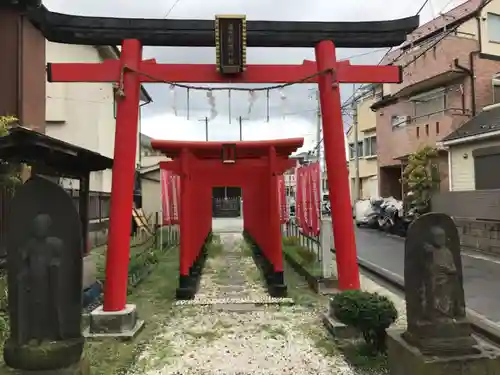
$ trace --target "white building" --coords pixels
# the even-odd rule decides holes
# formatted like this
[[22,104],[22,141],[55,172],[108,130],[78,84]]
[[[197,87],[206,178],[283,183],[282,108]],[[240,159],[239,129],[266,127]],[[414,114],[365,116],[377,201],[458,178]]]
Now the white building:
[[[48,83],[46,89],[46,134],[50,136],[94,151],[113,159],[116,115],[116,107],[112,83]],[[46,58],[47,62],[59,63],[64,62],[98,63],[106,59],[117,59],[120,51],[115,47],[105,46],[93,47],[95,46],[61,44],[46,41]],[[90,191],[111,192],[111,170],[91,173],[90,186]],[[146,90],[141,87],[141,104],[146,104],[153,101]],[[68,188],[79,189],[78,181],[63,180],[63,185]],[[137,164],[139,164],[140,152],[137,152]],[[139,135],[137,145],[139,149]]]

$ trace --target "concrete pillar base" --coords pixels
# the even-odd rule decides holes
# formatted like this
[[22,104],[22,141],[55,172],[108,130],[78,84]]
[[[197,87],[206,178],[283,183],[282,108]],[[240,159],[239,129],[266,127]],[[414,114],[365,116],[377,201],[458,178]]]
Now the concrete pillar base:
[[127,304],[124,310],[113,312],[108,312],[104,311],[101,305],[91,312],[89,319],[89,326],[84,332],[84,337],[91,339],[114,338],[118,338],[126,340],[131,340],[141,331],[144,326],[145,322],[139,319],[135,305],[131,304]]

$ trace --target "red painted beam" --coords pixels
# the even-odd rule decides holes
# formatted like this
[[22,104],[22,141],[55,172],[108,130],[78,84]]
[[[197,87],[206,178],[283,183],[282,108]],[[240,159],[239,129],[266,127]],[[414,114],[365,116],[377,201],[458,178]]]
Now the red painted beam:
[[[140,67],[142,83],[182,82],[187,83],[260,83],[279,84],[299,81],[317,73],[316,61],[305,61],[300,65],[249,65],[246,72],[237,76],[224,76],[218,73],[214,64],[157,64],[153,61],[149,60],[141,63]],[[47,64],[47,78],[49,82],[117,82],[120,77],[121,63],[117,60],[106,60],[102,63],[59,63]],[[336,64],[337,72],[336,76],[339,83],[380,83],[384,82],[391,83],[397,83],[401,81],[401,75],[399,66],[388,66],[352,65],[347,61],[341,61]],[[316,83],[318,77],[314,77],[302,83]]]
[[[336,73],[335,77],[339,83],[402,83],[402,69],[400,66],[378,65],[351,65],[349,61],[337,61],[336,68]],[[304,60],[303,65],[307,66],[308,68],[317,70],[317,65],[316,61]]]

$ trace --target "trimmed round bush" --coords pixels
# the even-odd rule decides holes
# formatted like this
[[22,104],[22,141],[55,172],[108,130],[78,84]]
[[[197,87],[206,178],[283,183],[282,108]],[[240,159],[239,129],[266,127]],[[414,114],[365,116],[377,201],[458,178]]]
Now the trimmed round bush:
[[360,331],[367,344],[375,350],[381,352],[386,352],[386,330],[397,318],[397,311],[393,302],[386,297],[378,294],[357,290],[341,292],[333,297],[330,302],[331,310],[335,318],[344,324],[355,328]]

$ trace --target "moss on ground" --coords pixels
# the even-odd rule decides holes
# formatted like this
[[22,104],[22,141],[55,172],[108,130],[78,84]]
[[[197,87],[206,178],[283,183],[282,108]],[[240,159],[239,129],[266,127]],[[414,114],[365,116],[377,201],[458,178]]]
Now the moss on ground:
[[[110,339],[95,341],[88,340],[85,347],[85,356],[90,363],[93,375],[117,375],[126,374],[128,369],[134,362],[144,347],[154,336],[157,329],[164,321],[170,319],[171,306],[175,300],[175,290],[177,286],[177,282],[179,259],[179,250],[175,248],[165,252],[159,252],[159,262],[156,268],[128,297],[128,302],[137,305],[139,316],[146,321],[145,329],[132,341],[126,341]],[[2,362],[0,366],[0,373],[8,373]]]
[[[324,355],[329,356],[342,354],[348,363],[356,369],[358,374],[374,374],[381,375],[388,374],[388,369],[387,356],[383,354],[373,353],[366,345],[363,340],[335,340],[323,326],[322,322],[318,318],[315,324],[305,324],[299,327],[306,335]],[[329,300],[328,296],[321,295],[317,294],[311,290],[304,279],[294,271],[292,267],[285,262],[284,266],[285,278],[288,288],[289,297],[292,297],[298,306],[310,309],[319,313],[326,311]]]
[[128,302],[137,305],[139,316],[146,321],[146,325],[142,332],[133,341],[125,342],[118,340],[88,341],[86,347],[86,356],[90,362],[93,375],[102,375],[123,374],[132,364],[146,343],[154,337],[154,333],[161,323],[169,318],[171,307],[175,299],[175,290],[177,286],[177,282],[179,259],[179,249],[173,249],[164,253],[160,253],[158,266],[129,297]]
[[214,258],[222,255],[223,251],[223,246],[219,235],[218,235],[213,234],[211,242],[207,245],[207,254],[209,258]]
[[317,255],[308,249],[301,245],[298,237],[285,237],[283,240],[283,251],[294,260],[303,267],[312,275],[316,277],[320,277],[322,273],[321,272],[321,264],[317,259]]

